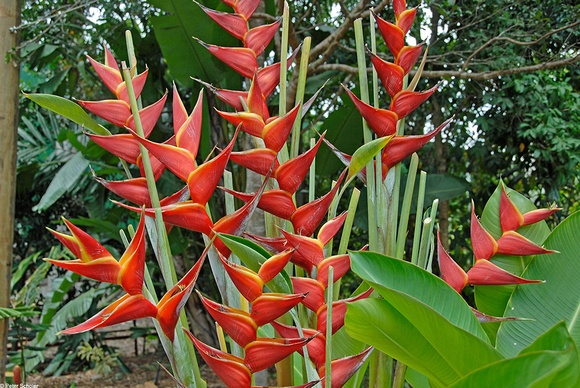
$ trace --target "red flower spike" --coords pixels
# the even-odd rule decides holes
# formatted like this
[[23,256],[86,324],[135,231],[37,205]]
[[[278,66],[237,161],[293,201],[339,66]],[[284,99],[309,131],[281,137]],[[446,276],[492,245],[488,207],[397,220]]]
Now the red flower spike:
[[175,83],[173,83],[172,111],[173,115],[173,121],[174,133],[184,124],[188,117],[188,115],[185,107],[180,96]]
[[309,338],[293,338],[289,339],[283,338],[260,338],[249,344],[245,348],[245,355],[244,362],[253,373],[270,367],[306,345],[313,337]]
[[[296,209],[291,194],[282,190],[269,190],[264,192],[258,202],[258,208],[263,210],[283,219],[289,220]],[[255,196],[255,194],[251,194],[243,193],[228,189],[229,188],[219,187],[224,191],[245,202],[251,201]]]
[[411,8],[413,9],[409,9],[402,12],[398,15],[396,17],[397,22],[396,23],[398,27],[402,30],[405,35],[408,33],[411,28],[415,18],[416,14],[416,8]]
[[132,135],[156,158],[171,171],[182,180],[187,181],[190,174],[196,168],[196,164],[194,156],[189,151],[170,144],[162,143],[157,143],[141,137],[133,131],[129,130]]
[[209,247],[204,250],[202,255],[193,266],[183,277],[183,278],[168,291],[157,304],[158,311],[156,317],[158,322],[166,336],[172,341],[174,340],[175,330],[182,309],[190,296],[208,251]]
[[141,294],[135,295],[126,294],[122,297],[107,307],[85,322],[61,332],[61,334],[76,334],[99,328],[111,326],[120,323],[147,317],[155,317],[158,309]]
[[92,113],[117,126],[121,127],[125,127],[126,121],[131,115],[129,104],[124,101],[120,100],[85,101],[77,100],[78,104]]
[[203,89],[199,94],[198,99],[190,116],[188,116],[186,120],[180,127],[176,128],[175,137],[176,146],[189,151],[194,159],[197,157],[201,137],[202,125],[203,103]]
[[[209,236],[211,239],[215,233],[222,233],[226,234],[239,235],[245,227],[257,205],[260,198],[263,192],[267,179],[265,179],[259,191],[252,200],[248,202],[243,206],[231,214],[223,217],[216,223],[211,234]],[[219,238],[214,241],[214,245],[218,251],[226,257],[228,257],[231,252]]]
[[333,283],[344,276],[350,269],[350,258],[348,254],[339,255],[328,257],[321,261],[317,267],[318,270],[317,279],[326,288],[328,284],[328,268],[332,265],[334,274],[333,279]]
[[383,85],[391,98],[393,97],[403,89],[403,80],[405,73],[403,68],[397,64],[386,61],[369,51],[371,61]]
[[298,208],[291,218],[291,221],[294,227],[296,233],[305,236],[311,236],[322,220],[329,208],[332,201],[346,174],[346,168],[338,179],[335,185],[330,192],[319,198]]
[[253,78],[254,73],[258,70],[258,66],[255,53],[251,49],[242,47],[223,47],[207,44],[198,39],[196,40],[217,58],[233,69],[235,71],[241,75],[248,78]]
[[196,1],[194,1],[207,15],[221,27],[237,39],[242,40],[247,32],[248,31],[247,22],[242,16],[235,14],[217,11],[206,7]]
[[[153,172],[154,179],[157,181],[162,174],[166,168],[164,164],[159,161],[156,157],[150,155],[150,159]],[[139,155],[136,161],[140,171],[141,177],[146,175],[143,164],[142,155]],[[171,138],[167,140],[164,144],[173,145],[171,141],[175,139],[173,135]]]
[[[139,97],[144,87],[148,73],[148,68],[145,71],[139,74],[135,77],[132,80],[133,87],[136,98],[140,98]],[[130,104],[125,82],[123,82],[117,87],[116,95],[119,100],[122,100],[128,104]]]
[[111,255],[106,257],[101,257],[86,263],[79,260],[57,260],[46,258],[44,260],[52,264],[80,275],[95,280],[113,284],[117,284],[118,275],[120,268],[119,263]]
[[398,55],[396,59],[396,64],[400,66],[403,70],[405,74],[409,73],[411,69],[417,61],[421,53],[422,49],[422,45],[418,45],[416,46],[406,46],[402,48]]
[[151,207],[151,203],[146,178],[142,177],[134,178],[121,181],[108,181],[94,175],[94,179],[110,191],[121,197],[130,201],[131,202],[141,206]]
[[260,88],[259,83],[257,76],[254,76],[248,94],[247,101],[247,105],[250,113],[254,113],[260,116],[264,121],[269,118],[269,114],[267,105]]
[[295,249],[295,251],[291,259],[293,263],[305,269],[310,274],[312,274],[312,268],[318,265],[324,258],[324,250],[323,252],[324,245],[320,240],[300,235],[296,235],[282,230],[280,230],[286,239],[289,246]]
[[437,241],[438,263],[441,275],[441,278],[455,290],[460,294],[462,290],[468,283],[468,277],[464,270],[452,259],[441,243],[439,230],[437,236]]
[[131,134],[121,134],[105,136],[91,134],[86,133],[92,141],[112,154],[132,164],[136,164],[138,156],[140,155],[140,151],[139,144]]
[[[123,81],[119,70],[114,68],[98,62],[89,56],[86,56],[99,77],[111,92],[116,93],[118,85],[122,83]],[[110,54],[110,53],[105,46],[105,50]]]
[[294,292],[306,295],[302,302],[302,304],[312,311],[315,312],[319,310],[325,303],[325,297],[324,293],[326,286],[320,282],[311,278],[301,277],[290,277],[293,285]]
[[[303,335],[313,339],[306,345],[309,357],[314,363],[317,368],[324,365],[326,349],[325,338],[321,333],[309,328],[303,328],[302,331]],[[300,333],[296,327],[283,324],[276,321],[271,322],[271,324],[280,335],[285,338],[296,338],[300,337]],[[303,356],[303,350],[298,348],[298,352]]]
[[483,227],[475,214],[473,201],[472,201],[471,224],[471,231],[472,247],[476,261],[483,260],[488,260],[498,252],[498,245],[494,238]]
[[[331,379],[332,381],[331,386],[334,388],[339,388],[348,382],[348,381],[364,363],[374,348],[370,347],[359,354],[338,359],[331,362]],[[318,369],[319,376],[324,377],[325,375],[325,365],[321,365]]]
[[393,0],[393,5],[396,18],[398,19],[401,14],[405,11],[407,6],[406,1],[407,0]]
[[204,360],[228,388],[247,388],[251,387],[251,377],[252,373],[247,366],[243,364],[243,359],[211,347],[196,339],[189,331],[184,329],[198,351]]
[[82,263],[88,263],[99,258],[106,257],[112,257],[109,251],[90,235],[79,228],[63,217],[62,219],[65,224],[71,233],[71,235],[68,235],[48,229],[52,234],[76,256]]
[[237,152],[232,152],[230,155],[230,160],[261,175],[267,175],[272,168],[275,172],[279,165],[277,158],[277,153],[274,151],[267,148],[256,148],[247,151]]
[[[347,309],[347,302],[354,302],[366,298],[371,295],[374,289],[370,288],[367,291],[351,298],[336,301],[332,303],[332,335],[344,325],[344,320]],[[326,332],[327,312],[328,305],[324,304],[316,313],[318,318],[317,323],[317,329],[326,336],[329,336]]]
[[229,307],[212,301],[204,297],[198,292],[200,299],[208,312],[212,317],[234,341],[242,347],[256,340],[256,335],[258,327],[248,314],[244,311],[239,309]]
[[[155,126],[160,116],[165,105],[165,102],[167,97],[167,93],[165,93],[162,98],[153,104],[146,107],[140,110],[139,114],[143,129],[144,137],[148,137]],[[135,131],[136,131],[133,114],[127,119],[126,126]]]
[[420,92],[416,92],[408,90],[403,90],[393,97],[390,106],[390,110],[397,114],[399,119],[402,119],[414,110],[431,96],[437,89],[439,85],[435,85],[434,87],[426,91]]
[[186,201],[189,197],[189,193],[187,185],[180,190],[175,193],[168,196],[160,200],[160,204],[162,208],[163,207],[176,204],[180,202]]
[[260,236],[258,235],[254,235],[250,233],[244,233],[245,237],[263,247],[268,251],[278,253],[283,251],[289,248],[289,247],[285,238],[276,237],[272,238]]
[[[260,84],[264,97],[266,98],[273,92],[280,81],[280,62],[267,66],[261,69],[257,73],[257,78]],[[291,66],[300,48],[298,48],[288,57],[287,62],[287,69]]]
[[271,257],[264,262],[260,267],[258,272],[258,276],[262,279],[263,283],[266,283],[273,279],[274,277],[282,271],[291,258],[294,251],[292,250],[286,250]]
[[395,25],[383,19],[375,14],[375,18],[377,22],[377,25],[382,36],[394,57],[397,57],[401,49],[405,46],[404,39],[405,34],[402,29]]
[[277,118],[265,125],[260,136],[264,141],[266,147],[275,151],[279,152],[286,142],[296,119],[300,105],[297,105],[285,115]]
[[533,210],[528,212],[523,215],[524,221],[522,226],[526,226],[543,220],[561,209],[562,208],[547,208],[545,209],[541,209]]
[[112,68],[118,71],[120,71],[120,70],[116,61],[116,60],[113,55],[110,51],[106,46],[103,46],[105,51],[105,66],[111,67]]
[[528,256],[542,254],[546,254],[557,253],[553,250],[548,250],[537,245],[517,232],[512,231],[508,231],[503,233],[499,240],[497,242],[497,253],[500,254],[516,256]]
[[436,129],[424,135],[396,136],[392,139],[383,150],[382,159],[383,167],[390,168],[394,166],[421,148],[434,137],[444,128],[450,123],[451,119],[448,119]]
[[310,149],[304,153],[284,163],[276,170],[276,174],[275,176],[281,189],[293,194],[296,192],[306,176],[320,146],[324,138],[324,134],[322,134],[316,144]]
[[227,273],[240,293],[250,302],[252,302],[263,293],[263,289],[264,283],[260,277],[255,272],[248,268],[229,261],[221,255],[218,255]]
[[258,26],[248,31],[245,37],[244,42],[244,46],[250,48],[258,57],[264,51],[274,36],[279,30],[282,19],[279,19],[271,24]]
[[249,112],[225,112],[216,110],[219,115],[236,127],[241,126],[241,130],[253,136],[257,137],[261,137],[265,124],[261,116],[257,114]]
[[[206,212],[205,206],[191,201],[183,201],[176,203],[167,205],[161,207],[164,222],[190,230],[202,233],[210,236],[212,233],[212,229],[213,225],[209,217]],[[117,201],[111,201],[120,206],[133,211],[140,212],[140,208],[135,207],[124,204]],[[150,217],[155,217],[155,211],[151,208],[145,208],[145,214]]]
[[250,315],[257,325],[261,326],[266,324],[281,316],[299,303],[305,298],[305,294],[290,294],[268,293],[264,293],[252,302],[252,310]]
[[145,231],[145,216],[143,211],[136,231],[129,245],[123,254],[119,261],[120,271],[119,269],[117,284],[121,285],[124,290],[129,294],[133,295],[142,293],[143,289],[144,270],[145,260],[146,243],[144,229]]
[[346,91],[358,110],[368,124],[371,129],[376,133],[378,137],[390,136],[396,132],[396,126],[398,119],[397,114],[389,110],[377,108],[365,103],[357,97],[349,90],[345,88]]
[[218,97],[222,101],[233,108],[236,111],[244,111],[244,107],[241,102],[240,97],[243,101],[247,101],[248,92],[244,91],[230,90],[217,88],[212,85],[197,78],[192,78],[196,81],[202,84]]
[[502,232],[510,231],[514,231],[523,225],[524,221],[524,217],[506,194],[504,186],[502,185],[500,200],[500,221]]
[[192,201],[205,205],[209,200],[222,176],[237,137],[238,132],[237,130],[228,146],[218,155],[211,160],[202,164],[189,174],[187,181]]
[[334,237],[343,225],[347,216],[348,212],[346,211],[341,214],[333,218],[325,223],[320,229],[318,233],[318,239],[325,245]]
[[488,260],[481,260],[476,262],[474,266],[467,272],[468,280],[468,284],[479,285],[504,285],[519,284],[542,283],[542,280],[530,280],[519,277],[508,272],[497,266]]
[[247,20],[251,17],[257,8],[261,0],[224,0],[224,3],[232,7],[235,11],[237,13]]

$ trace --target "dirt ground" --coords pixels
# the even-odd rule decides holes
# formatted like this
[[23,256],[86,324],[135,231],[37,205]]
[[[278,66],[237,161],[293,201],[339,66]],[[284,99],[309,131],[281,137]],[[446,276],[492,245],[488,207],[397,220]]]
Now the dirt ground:
[[[39,388],[62,388],[85,387],[89,388],[120,387],[144,388],[167,387],[175,387],[176,385],[168,374],[159,364],[160,362],[165,368],[170,369],[167,358],[162,349],[157,349],[157,340],[148,340],[141,338],[137,339],[138,355],[135,354],[135,340],[130,338],[106,340],[108,345],[117,349],[117,353],[125,364],[132,372],[125,375],[117,365],[108,375],[100,375],[91,370],[58,376],[44,376],[40,373],[29,375],[26,380],[27,385]],[[222,388],[223,384],[215,375],[207,365],[200,365],[202,377],[207,383],[207,388]],[[116,332],[117,336],[122,336],[124,331]],[[130,330],[125,333],[130,335]]]

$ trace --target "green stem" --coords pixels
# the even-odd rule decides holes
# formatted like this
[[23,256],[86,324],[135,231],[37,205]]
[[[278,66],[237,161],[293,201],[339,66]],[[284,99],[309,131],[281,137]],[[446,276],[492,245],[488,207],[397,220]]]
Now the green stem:
[[438,199],[435,199],[432,206],[430,216],[426,218],[423,222],[423,227],[421,235],[421,242],[419,252],[418,261],[417,265],[422,268],[426,267],[429,250],[431,244],[433,228],[434,220],[436,215],[438,204]]
[[[377,210],[375,182],[374,166],[374,162],[372,161],[366,165],[367,177],[367,207],[368,219],[369,247],[371,251],[376,251],[378,246],[377,223],[376,214]],[[361,19],[355,19],[354,24],[357,58],[357,64],[359,72],[359,79],[361,95],[361,100],[366,103],[369,103],[369,97],[368,82],[366,70],[366,62],[363,31]],[[363,118],[363,136],[365,144],[372,141],[373,135],[365,120]]]
[[408,227],[408,223],[412,202],[414,189],[418,163],[418,157],[415,152],[412,156],[409,168],[401,212],[398,229],[398,234],[396,242],[396,247],[395,258],[403,259]]
[[393,388],[403,388],[405,385],[405,380],[406,376],[407,366],[401,362],[398,361],[395,367],[395,369],[393,381]]
[[292,158],[298,156],[299,152],[299,147],[301,135],[302,113],[302,106],[304,102],[305,87],[308,70],[308,65],[311,43],[311,37],[306,37],[303,42],[301,56],[297,88],[295,100],[295,105],[300,104],[298,114],[293,126],[292,132],[290,157]]
[[325,388],[332,388],[331,366],[332,358],[332,318],[333,288],[334,268],[331,266],[329,266],[328,271],[328,280],[326,300],[327,308],[326,333],[326,349],[325,372]]
[[421,226],[422,222],[425,193],[427,172],[421,171],[420,175],[418,196],[416,210],[415,223],[412,252],[411,261],[413,264],[417,264],[418,255],[419,251],[419,245],[421,234]]

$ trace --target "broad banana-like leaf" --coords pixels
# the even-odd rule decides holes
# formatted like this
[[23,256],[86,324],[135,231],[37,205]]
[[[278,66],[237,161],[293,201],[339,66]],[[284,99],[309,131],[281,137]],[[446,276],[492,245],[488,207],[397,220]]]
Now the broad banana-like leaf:
[[564,320],[570,333],[576,344],[580,344],[580,262],[579,258],[580,246],[580,212],[576,212],[559,224],[544,242],[545,247],[557,250],[557,254],[535,256],[531,261],[523,274],[527,278],[543,279],[546,283],[527,287],[519,287],[515,289],[508,302],[505,309],[506,315],[511,315],[534,319],[532,321],[502,323],[499,329],[497,339],[497,347],[500,351],[508,356],[516,355],[522,348],[527,346],[544,332],[558,322]]

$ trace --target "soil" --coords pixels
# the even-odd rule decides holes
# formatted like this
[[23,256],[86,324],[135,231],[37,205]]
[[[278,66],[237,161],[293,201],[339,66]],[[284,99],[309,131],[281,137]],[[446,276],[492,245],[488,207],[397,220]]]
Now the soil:
[[[85,387],[89,388],[118,387],[147,388],[164,387],[177,387],[172,378],[163,368],[170,370],[169,364],[161,346],[157,350],[158,342],[140,337],[137,341],[138,355],[135,354],[135,340],[131,338],[107,339],[107,345],[116,348],[117,353],[124,363],[132,372],[124,374],[119,366],[114,366],[111,372],[106,375],[100,375],[91,370],[58,376],[43,376],[41,372],[27,376],[26,382],[27,386],[37,386],[37,388],[60,388]],[[222,388],[223,384],[208,366],[204,364],[200,366],[201,376],[207,383],[207,388]],[[116,331],[116,337],[123,337],[123,334],[129,335],[130,331]]]

